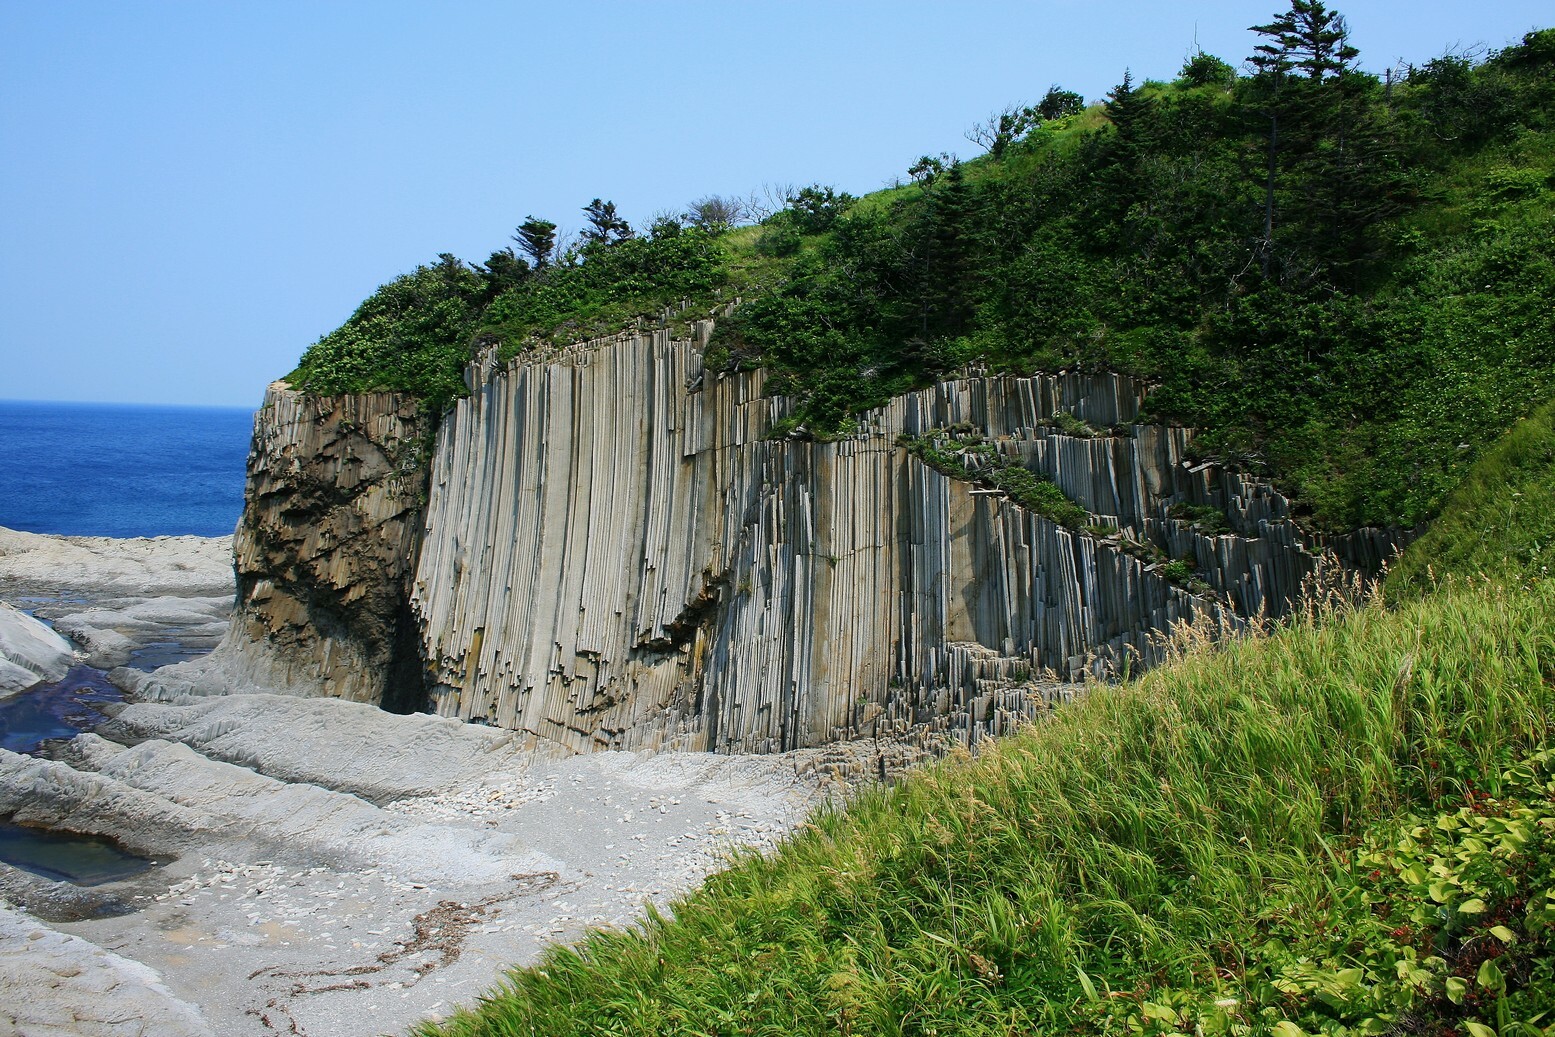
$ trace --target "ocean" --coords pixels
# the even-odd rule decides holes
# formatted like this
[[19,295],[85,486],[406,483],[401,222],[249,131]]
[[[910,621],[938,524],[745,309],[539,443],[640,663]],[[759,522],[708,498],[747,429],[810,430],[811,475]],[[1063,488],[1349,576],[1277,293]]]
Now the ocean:
[[0,401],[0,526],[40,533],[126,537],[192,534],[210,537],[232,533],[242,510],[245,470],[254,414],[251,409],[12,401]]

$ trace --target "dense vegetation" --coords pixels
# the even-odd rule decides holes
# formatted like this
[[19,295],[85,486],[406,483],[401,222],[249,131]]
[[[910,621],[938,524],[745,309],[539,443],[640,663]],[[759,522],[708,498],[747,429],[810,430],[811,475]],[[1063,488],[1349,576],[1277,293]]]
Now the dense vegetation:
[[[1091,109],[1060,89],[973,128],[988,154],[970,162],[924,156],[903,185],[858,200],[818,187],[790,193],[781,211],[741,228],[739,206],[710,198],[638,235],[596,198],[582,244],[558,248],[554,223],[529,217],[506,248],[475,268],[448,257],[388,284],[307,354],[293,381],[320,392],[392,386],[444,403],[463,392],[458,370],[474,346],[496,344],[506,353],[620,327],[686,299],[703,312],[738,295],[747,301],[720,327],[707,361],[717,368],[763,365],[800,404],[784,434],[844,435],[860,410],[974,361],[1005,371],[1110,367],[1151,378],[1153,416],[1199,426],[1201,448],[1279,477],[1321,526],[1437,521],[1389,575],[1386,595],[1318,611],[1214,649],[1185,642],[1174,661],[1123,687],[1102,687],[972,759],[951,759],[824,815],[769,858],[747,857],[642,926],[555,949],[471,1010],[422,1034],[1125,1034],[1548,1037],[1555,1029],[1555,584],[1547,579],[1555,508],[1555,29],[1478,60],[1454,54],[1380,77],[1358,71],[1341,22],[1316,0],[1297,0],[1256,32],[1246,72],[1199,53],[1169,82],[1124,82]],[[1084,523],[1073,503],[965,428],[903,441],[928,464],[1005,491],[1061,523]],[[1178,514],[1210,531],[1226,520],[1211,508]]]
[[1388,597],[1401,600],[1422,595],[1442,580],[1484,577],[1528,583],[1546,580],[1555,561],[1555,401],[1551,401],[1520,422],[1478,460],[1447,500],[1440,517],[1387,574]]
[[1415,522],[1430,516],[1476,453],[1555,386],[1555,32],[1545,31],[1480,63],[1446,56],[1383,81],[1355,70],[1345,46],[1265,36],[1265,67],[1241,78],[1207,54],[1192,59],[1173,83],[1120,84],[1102,108],[1036,126],[994,158],[920,171],[915,184],[856,205],[778,290],[750,303],[722,331],[735,350],[787,373],[781,386],[806,400],[795,420],[822,434],[847,429],[854,411],[972,360],[1015,371],[1080,367],[1133,371],[1160,383],[1148,406],[1155,416],[1205,429],[1200,445],[1276,473],[1325,526]]
[[709,198],[637,235],[599,198],[584,208],[590,227],[573,247],[558,247],[554,223],[529,217],[506,248],[473,269],[448,256],[385,286],[348,321],[309,350],[292,381],[321,393],[389,386],[419,392],[440,406],[462,391],[458,370],[476,344],[498,342],[508,356],[529,345],[615,330],[686,299],[702,314],[737,294],[747,301],[721,328],[711,359],[720,366],[768,366],[771,388],[801,401],[784,433],[845,434],[858,411],[973,361],[1011,372],[1080,367],[1133,371],[1159,384],[1148,404],[1152,417],[1201,427],[1200,447],[1276,476],[1322,527],[1427,520],[1480,451],[1555,388],[1555,29],[1478,60],[1453,54],[1378,77],[1358,70],[1340,19],[1312,0],[1299,0],[1252,36],[1244,74],[1212,55],[1196,54],[1171,82],[1123,80],[1103,104],[1084,109],[1075,95],[1055,89],[1036,106],[1008,108],[968,134],[989,152],[972,162],[926,156],[910,169],[911,183],[857,200],[818,186],[791,193],[759,226],[731,229],[747,210],[727,199]]

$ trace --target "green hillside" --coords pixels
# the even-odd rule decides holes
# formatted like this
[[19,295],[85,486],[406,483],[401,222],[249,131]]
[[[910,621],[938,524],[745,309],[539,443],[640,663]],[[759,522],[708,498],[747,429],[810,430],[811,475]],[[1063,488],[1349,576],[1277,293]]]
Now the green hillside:
[[340,328],[309,349],[291,380],[318,393],[394,387],[420,393],[439,408],[464,391],[459,369],[476,346],[493,343],[509,356],[531,345],[617,331],[689,300],[692,317],[737,296],[747,301],[720,329],[714,363],[769,367],[771,388],[802,401],[791,425],[821,437],[848,432],[858,411],[975,361],[1009,372],[1108,367],[1153,380],[1150,416],[1201,428],[1200,449],[1278,480],[1319,528],[1416,524],[1433,517],[1470,462],[1555,389],[1555,29],[1479,60],[1451,55],[1379,76],[1360,71],[1344,39],[1274,31],[1248,35],[1248,51],[1265,62],[1239,75],[1223,60],[1199,53],[1168,81],[1124,81],[1090,109],[1060,89],[981,128],[988,154],[966,162],[924,156],[897,187],[859,199],[808,188],[758,225],[738,226],[743,206],[714,197],[635,235],[605,202],[589,206],[589,237],[562,251],[547,220],[527,219],[510,248],[473,267],[449,256],[386,285]]
[[554,949],[471,1012],[422,1034],[907,1034],[1114,1033],[1547,1034],[1555,1001],[1555,762],[1547,751],[1555,709],[1555,586],[1531,592],[1453,590],[1393,613],[1375,605],[1297,623],[1273,635],[1190,656],[1121,688],[1102,688],[971,760],[950,760],[820,819],[770,859],[748,858],[637,931],[594,935],[574,949]]
[[1447,500],[1440,517],[1389,572],[1386,587],[1390,599],[1410,599],[1431,590],[1441,580],[1483,578],[1530,583],[1547,580],[1555,561],[1555,401],[1549,402],[1518,423],[1477,462]]

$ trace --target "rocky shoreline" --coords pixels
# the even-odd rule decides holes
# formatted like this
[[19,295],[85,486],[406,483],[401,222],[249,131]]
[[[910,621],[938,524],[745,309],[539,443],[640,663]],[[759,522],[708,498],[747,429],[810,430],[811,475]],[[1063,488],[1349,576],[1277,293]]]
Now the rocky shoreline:
[[[397,716],[361,703],[261,693],[132,702],[99,729],[38,757],[0,751],[0,819],[110,837],[159,864],[130,879],[84,888],[0,864],[0,1033],[290,1034],[336,1037],[402,1032],[419,1019],[441,1016],[499,982],[504,970],[592,927],[631,925],[649,901],[663,905],[740,851],[768,849],[838,788],[826,777],[841,750],[810,750],[759,758],[689,753],[550,755],[524,747],[508,732],[423,715]],[[82,659],[100,668],[122,667],[170,644],[208,650],[223,634],[232,600],[230,538],[64,539],[0,530],[0,598],[53,623],[76,642]],[[142,671],[126,667],[111,674],[121,686],[138,687]]]

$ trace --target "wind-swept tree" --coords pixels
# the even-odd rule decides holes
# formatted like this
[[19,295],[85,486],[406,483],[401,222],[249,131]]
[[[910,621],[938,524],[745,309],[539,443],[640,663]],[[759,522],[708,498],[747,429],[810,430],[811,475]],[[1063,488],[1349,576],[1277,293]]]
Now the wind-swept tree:
[[1309,80],[1318,81],[1341,75],[1352,68],[1359,51],[1348,42],[1348,27],[1342,14],[1327,9],[1322,0],[1291,0],[1291,9],[1276,16],[1272,22],[1250,29],[1267,40],[1255,47],[1255,56],[1249,59],[1260,71],[1276,65],[1286,71],[1297,70],[1304,72]]
[[1064,89],[1055,83],[1048,90],[1042,99],[1035,107],[1038,116],[1045,121],[1051,121],[1077,114],[1084,110],[1085,104],[1083,96],[1076,92]]
[[787,219],[801,234],[819,234],[830,230],[846,209],[857,200],[848,192],[837,192],[833,187],[816,184],[788,193],[786,200]]
[[556,224],[550,221],[535,218],[531,214],[517,229],[513,239],[528,257],[536,270],[544,269],[551,264],[556,246]]
[[583,209],[589,225],[583,230],[582,235],[586,243],[595,243],[607,245],[630,238],[634,235],[632,229],[627,221],[619,216],[614,203],[595,198]]
[[955,160],[952,156],[942,152],[939,156],[923,155],[914,164],[908,168],[907,172],[914,182],[926,188],[932,187],[935,181],[945,170],[948,164],[953,164]]

